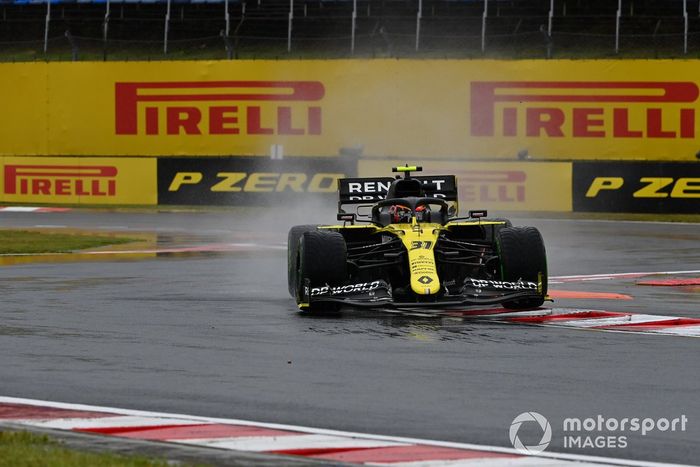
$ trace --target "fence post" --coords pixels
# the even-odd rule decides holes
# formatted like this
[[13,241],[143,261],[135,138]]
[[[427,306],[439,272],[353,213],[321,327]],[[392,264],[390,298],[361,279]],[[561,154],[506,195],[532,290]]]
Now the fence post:
[[622,11],[621,9],[622,5],[622,0],[618,0],[618,7],[616,15],[616,22],[615,45],[615,54],[619,53],[620,31],[620,22]]
[[687,0],[683,0],[683,6],[684,28],[684,54],[688,54],[688,30],[689,26],[688,21]]
[[165,19],[164,38],[163,54],[167,54],[168,52],[168,41],[169,27],[171,8],[171,0],[167,0],[167,7]]
[[485,52],[486,42],[486,24],[488,13],[488,0],[484,0],[484,8],[482,18],[482,22],[481,45],[481,52],[483,53]]
[[546,48],[546,57],[547,59],[551,59],[552,55],[552,48],[553,42],[551,36],[547,31],[544,26],[545,25],[540,25],[540,32],[543,34]]
[[230,26],[229,5],[229,0],[225,0],[225,13],[224,17],[225,21],[225,36],[229,37],[230,31]]
[[659,44],[657,39],[657,35],[662,23],[662,19],[658,19],[654,29],[653,35],[652,35],[654,47],[654,56],[658,58],[659,48]]
[[44,46],[44,51],[45,55],[47,53],[48,45],[48,41],[49,27],[51,16],[51,0],[46,0],[47,2],[47,12],[45,20]]
[[234,47],[233,49],[235,54],[235,58],[238,58],[238,52],[240,48],[239,45],[240,35],[239,37],[239,32],[245,20],[246,16],[246,4],[244,1],[241,5],[241,18],[238,24],[234,30]]
[[550,8],[548,16],[548,35],[551,41],[552,30],[553,26],[554,3],[554,0],[550,0]]
[[104,19],[103,24],[103,60],[106,61],[107,57],[107,47],[108,31],[110,15],[110,0],[106,0],[106,7]]
[[230,37],[226,34],[224,30],[220,30],[220,36],[224,42],[227,58],[229,60],[233,59],[233,45]]
[[357,0],[353,0],[353,6],[351,26],[351,55],[354,55],[355,49],[355,31],[356,27],[357,7]]
[[291,51],[291,40],[292,36],[293,18],[293,10],[294,0],[290,0],[290,9],[288,15],[288,31],[287,52],[290,53]]
[[78,61],[79,57],[77,44],[74,39],[69,30],[66,30],[64,34],[68,41],[71,47],[72,55],[72,61]]
[[415,50],[417,51],[419,50],[420,40],[420,33],[422,14],[422,0],[418,0],[418,9],[416,23],[416,37]]

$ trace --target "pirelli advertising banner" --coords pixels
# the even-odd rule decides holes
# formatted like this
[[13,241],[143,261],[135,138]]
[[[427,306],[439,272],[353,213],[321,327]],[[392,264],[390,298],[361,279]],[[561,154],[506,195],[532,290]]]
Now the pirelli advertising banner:
[[159,205],[275,205],[293,203],[300,203],[315,196],[323,196],[330,205],[337,199],[338,179],[356,176],[357,164],[356,159],[331,157],[321,158],[286,158],[282,160],[272,160],[268,158],[252,157],[200,158],[158,158],[158,195]]
[[0,118],[0,155],[189,156],[269,155],[273,144],[287,156],[324,156],[337,154],[340,148],[361,147],[367,157],[458,158],[512,158],[525,151],[534,159],[624,159],[693,160],[698,149],[696,141],[700,127],[700,60],[546,60],[500,61],[478,60],[311,60],[254,61],[216,61],[28,63],[0,64],[0,98],[4,106]]
[[129,204],[144,205],[157,203],[156,176],[156,160],[140,158],[95,158],[33,157],[0,157],[0,165],[2,172],[0,179],[0,202],[60,204],[119,205]]
[[700,213],[700,162],[688,163],[663,162],[657,163],[633,162],[575,162],[573,174],[573,206],[575,211],[592,212],[666,213]]
[[[486,209],[492,211],[572,211],[572,164],[565,162],[501,162],[485,163],[481,162],[431,161],[422,164],[424,171],[420,175],[454,174],[457,180],[458,199],[462,213],[472,209]],[[361,160],[358,166],[359,177],[371,177],[390,174],[390,166],[403,165],[405,161],[385,161]]]

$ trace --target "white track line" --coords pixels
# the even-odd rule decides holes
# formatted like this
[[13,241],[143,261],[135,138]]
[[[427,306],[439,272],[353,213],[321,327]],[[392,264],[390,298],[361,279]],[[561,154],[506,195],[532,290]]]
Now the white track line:
[[0,208],[1,213],[2,212],[17,212],[21,213],[28,212],[37,212],[41,209],[37,207],[21,207],[17,206],[19,207],[4,207]]
[[314,434],[302,434],[304,435],[281,436],[242,437],[209,439],[179,439],[175,441],[180,443],[235,450],[256,452],[285,451],[300,449],[343,448],[371,448],[401,446],[406,446],[410,444],[390,441],[361,439],[349,437]]
[[[522,456],[523,454],[515,449],[495,446],[440,441],[412,438],[377,435],[281,424],[256,422],[236,419],[227,419],[135,410],[47,401],[0,396],[0,403],[15,404],[23,404],[42,407],[49,407],[92,412],[103,412],[142,417],[151,417],[173,419],[181,419],[201,422],[251,426],[281,430],[303,432],[314,435],[325,435],[376,441],[436,446],[459,449],[474,450],[512,454]],[[676,464],[631,460],[573,454],[545,452],[537,455],[536,459],[546,458],[618,466],[643,467],[680,467]]]
[[649,333],[669,335],[674,335],[688,337],[700,337],[700,325],[693,325],[691,326],[681,326],[668,328],[649,330],[645,331]]
[[[655,323],[661,326],[672,324],[672,322],[678,318],[659,315],[631,314],[626,316],[612,317],[607,318],[603,317],[586,319],[578,319],[574,318],[570,319],[559,319],[552,323],[558,326],[569,327],[602,327],[614,325],[624,325],[648,323],[653,324]],[[622,329],[635,329],[633,328],[619,328]]]
[[[381,467],[565,467],[572,467],[570,462],[561,463],[563,461],[556,459],[547,459],[531,457],[522,457],[518,458],[505,458],[469,459],[447,460],[424,461],[389,463],[376,463],[370,462],[365,465]],[[600,463],[577,462],[574,467],[601,467]]]
[[[581,281],[610,280],[618,278],[634,278],[655,275],[670,275],[693,274],[700,274],[700,270],[686,270],[684,271],[667,271],[645,272],[618,273],[600,274],[578,275],[554,276],[549,276],[550,283],[572,282]],[[552,282],[554,281],[562,281],[560,282]]]
[[535,223],[539,221],[560,223],[562,222],[585,223],[607,223],[618,224],[623,223],[640,224],[663,225],[698,225],[697,222],[655,221],[635,220],[594,219],[578,219],[564,218],[560,219],[552,218],[527,218],[517,215],[512,215],[512,219],[526,220],[529,222]]
[[174,418],[167,418],[167,420],[150,416],[144,416],[122,415],[111,417],[87,418],[36,419],[23,419],[13,420],[13,422],[44,428],[73,430],[106,428],[115,427],[124,427],[157,426],[163,425],[167,422],[168,425],[189,425],[198,423],[198,420]]
[[11,206],[7,207],[0,207],[0,212],[12,212],[21,213],[34,212],[38,213],[55,212],[61,212],[70,211],[72,208],[50,207],[39,207],[17,206]]

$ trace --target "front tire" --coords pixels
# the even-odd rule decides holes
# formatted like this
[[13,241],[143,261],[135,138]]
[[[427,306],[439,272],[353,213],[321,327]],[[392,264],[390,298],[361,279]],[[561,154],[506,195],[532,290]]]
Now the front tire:
[[[296,281],[295,288],[297,304],[303,295],[304,280],[309,279],[310,286],[338,286],[348,279],[347,260],[347,248],[344,237],[339,232],[316,230],[305,232],[301,235],[298,251]],[[309,305],[308,311],[319,312],[337,311],[340,307],[338,303],[318,303]]]
[[507,309],[524,309],[537,308],[543,304],[547,293],[547,266],[545,246],[540,232],[535,227],[504,227],[497,232],[497,248],[500,260],[501,280],[511,282],[516,282],[520,280],[538,283],[541,279],[542,288],[538,297],[519,299],[501,303]]
[[305,232],[317,231],[318,225],[297,225],[299,226],[294,226],[289,230],[287,246],[288,258],[287,264],[288,266],[288,291],[293,298],[296,298],[297,282],[297,271],[298,267],[297,262],[299,250],[299,245],[301,237]]

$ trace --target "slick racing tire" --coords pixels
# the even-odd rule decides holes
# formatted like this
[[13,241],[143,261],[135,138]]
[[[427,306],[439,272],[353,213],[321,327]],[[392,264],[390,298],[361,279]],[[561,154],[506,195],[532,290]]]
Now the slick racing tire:
[[520,280],[538,283],[541,277],[542,285],[541,295],[537,297],[514,300],[501,303],[507,309],[526,309],[539,307],[543,304],[547,291],[547,266],[545,246],[540,232],[535,227],[504,227],[497,232],[497,249],[500,260],[501,272],[501,277],[503,281],[516,282]]
[[[348,279],[347,262],[347,248],[344,237],[338,232],[317,230],[304,232],[300,238],[297,262],[296,289],[297,303],[303,294],[304,279],[308,278],[312,286],[320,286],[327,285],[332,286],[339,285]],[[337,311],[340,305],[333,303],[319,303],[311,305],[308,311],[316,312]]]
[[294,298],[296,298],[297,279],[297,261],[299,249],[299,244],[301,237],[305,232],[316,231],[318,226],[319,225],[297,225],[299,226],[294,226],[289,230],[287,247],[288,257],[288,288],[290,295]]

